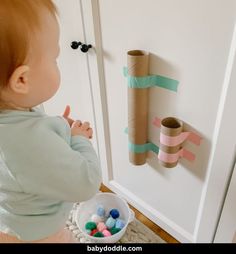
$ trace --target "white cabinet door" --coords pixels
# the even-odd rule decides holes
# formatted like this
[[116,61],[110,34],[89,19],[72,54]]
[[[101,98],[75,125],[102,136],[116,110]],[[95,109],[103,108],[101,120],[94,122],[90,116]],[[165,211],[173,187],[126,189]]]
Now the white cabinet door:
[[[232,164],[236,136],[235,132],[236,124],[233,111],[236,107],[235,93],[236,71],[235,59],[236,39],[235,21],[236,13],[236,0],[91,0],[56,0],[60,13],[61,35],[61,55],[59,62],[62,79],[60,90],[54,98],[44,105],[49,114],[61,114],[68,103],[72,108],[72,117],[90,121],[95,128],[94,142],[102,164],[104,183],[114,191],[124,196],[129,202],[179,240],[183,242],[212,242]],[[188,143],[187,147],[198,157],[194,163],[188,163],[183,160],[174,169],[166,169],[159,164],[156,155],[150,152],[148,161],[145,165],[137,167],[129,163],[128,154],[128,138],[124,131],[127,126],[127,82],[122,73],[122,68],[127,64],[126,52],[133,49],[142,49],[151,52],[150,67],[150,74],[158,74],[179,80],[179,91],[175,93],[159,88],[150,88],[149,123],[149,141],[158,145],[159,137],[157,129],[151,123],[155,116],[161,117],[174,116],[184,121],[188,128],[194,128],[203,138],[201,146],[197,148]],[[90,43],[94,46],[86,55],[79,50],[71,50],[70,43],[75,40]]]
[[232,177],[227,194],[222,212],[217,230],[216,235],[214,242],[217,243],[232,243],[232,242],[236,243],[236,204],[235,200],[236,194],[236,165],[235,165]]
[[[219,212],[230,170],[233,154],[236,124],[235,117],[225,116],[229,112],[234,113],[231,107],[227,106],[227,99],[235,91],[231,79],[236,44],[234,27],[236,4],[235,0],[133,0],[81,0],[83,7],[86,35],[96,46],[96,58],[89,56],[89,63],[94,97],[99,144],[100,156],[102,162],[104,183],[114,191],[122,195],[132,204],[147,216],[182,242],[212,242]],[[188,163],[183,160],[174,169],[166,169],[159,164],[156,155],[151,152],[147,163],[142,166],[135,166],[129,163],[128,152],[128,139],[124,131],[127,126],[127,82],[122,73],[122,68],[127,65],[126,52],[133,49],[141,49],[151,52],[150,67],[150,73],[161,75],[176,79],[180,81],[178,93],[174,93],[160,88],[150,88],[149,123],[149,141],[158,145],[159,137],[157,130],[151,123],[155,116],[161,117],[174,116],[182,120],[198,132],[203,138],[201,146],[197,148],[188,144],[188,148],[195,153],[197,158],[194,163]],[[235,99],[231,105],[235,109]]]
[[94,118],[92,94],[91,94],[89,74],[88,63],[88,54],[95,55],[94,50],[90,49],[87,53],[82,53],[80,49],[74,50],[71,47],[71,41],[79,41],[83,43],[87,42],[84,33],[83,20],[83,16],[81,8],[81,4],[79,0],[56,0],[54,1],[58,8],[59,13],[60,33],[60,56],[58,60],[58,63],[61,74],[61,86],[55,96],[50,100],[44,104],[45,111],[50,115],[62,115],[62,114],[67,104],[71,106],[71,117],[74,119],[79,119],[83,121],[89,121],[94,129],[94,137],[92,141],[97,149],[96,140],[96,131]]

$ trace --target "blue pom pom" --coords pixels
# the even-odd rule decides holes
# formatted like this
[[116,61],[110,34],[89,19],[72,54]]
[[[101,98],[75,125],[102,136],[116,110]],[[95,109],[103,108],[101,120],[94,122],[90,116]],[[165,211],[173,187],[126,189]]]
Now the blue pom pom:
[[115,226],[116,220],[114,218],[110,217],[109,217],[106,222],[105,224],[109,230],[110,229],[113,228]]
[[97,213],[96,211],[97,215],[99,215],[100,217],[104,217],[105,215],[105,210],[103,206],[101,205],[100,204],[97,208]]
[[115,226],[117,228],[121,229],[125,226],[125,222],[123,220],[119,219],[117,219]]
[[119,217],[119,215],[120,215],[118,210],[117,209],[113,209],[110,211],[110,215],[113,216],[111,217],[115,219]]

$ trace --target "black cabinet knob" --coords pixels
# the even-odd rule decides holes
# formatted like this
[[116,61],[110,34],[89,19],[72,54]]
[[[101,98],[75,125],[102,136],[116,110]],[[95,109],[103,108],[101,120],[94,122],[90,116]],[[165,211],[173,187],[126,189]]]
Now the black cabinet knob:
[[81,49],[82,52],[85,53],[91,48],[92,48],[92,45],[88,44],[90,45],[83,44],[80,49]]
[[82,43],[81,42],[73,41],[71,44],[71,48],[74,49],[78,49],[78,48]]
[[81,42],[73,41],[71,44],[71,48],[74,49],[74,50],[79,48],[80,45],[80,48],[81,52],[86,53],[91,47],[92,49],[92,45],[91,44],[85,45],[87,44],[82,44]]

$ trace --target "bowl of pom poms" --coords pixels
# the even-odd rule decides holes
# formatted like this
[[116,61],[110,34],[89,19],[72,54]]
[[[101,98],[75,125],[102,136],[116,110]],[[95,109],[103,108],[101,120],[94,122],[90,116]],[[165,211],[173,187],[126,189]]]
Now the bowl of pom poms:
[[114,243],[120,240],[120,239],[124,234],[129,223],[133,221],[135,216],[133,211],[129,207],[126,201],[121,197],[116,194],[110,193],[98,193],[91,199],[87,201],[80,203],[79,207],[75,215],[75,220],[77,225],[79,229],[89,241],[96,243]]

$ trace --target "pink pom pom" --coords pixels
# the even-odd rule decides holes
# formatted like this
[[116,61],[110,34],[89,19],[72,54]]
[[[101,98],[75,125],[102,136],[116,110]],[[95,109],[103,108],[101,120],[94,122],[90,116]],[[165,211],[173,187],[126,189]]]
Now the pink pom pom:
[[103,235],[106,237],[112,236],[111,235],[110,231],[109,231],[105,229],[105,230],[102,231]]
[[97,227],[98,231],[103,232],[103,230],[107,229],[106,225],[102,222],[99,222],[97,225]]

